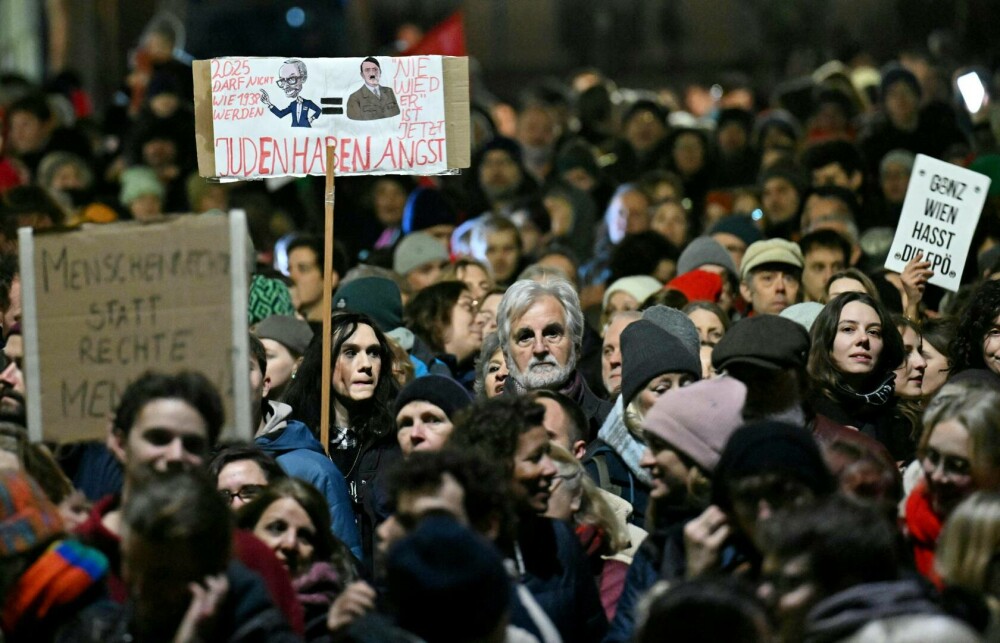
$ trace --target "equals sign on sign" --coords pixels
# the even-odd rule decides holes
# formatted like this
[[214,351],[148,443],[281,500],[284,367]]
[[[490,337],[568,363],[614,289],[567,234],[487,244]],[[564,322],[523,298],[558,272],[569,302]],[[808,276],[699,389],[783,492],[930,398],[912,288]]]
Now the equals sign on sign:
[[335,115],[343,114],[342,102],[342,98],[338,97],[321,97],[322,110],[322,114]]

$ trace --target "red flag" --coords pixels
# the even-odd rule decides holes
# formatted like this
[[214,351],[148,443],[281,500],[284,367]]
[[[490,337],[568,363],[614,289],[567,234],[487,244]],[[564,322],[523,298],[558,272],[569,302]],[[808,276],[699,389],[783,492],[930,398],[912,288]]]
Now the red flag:
[[416,55],[436,55],[463,56],[467,55],[462,11],[457,11],[426,33],[422,40],[400,54],[405,56]]

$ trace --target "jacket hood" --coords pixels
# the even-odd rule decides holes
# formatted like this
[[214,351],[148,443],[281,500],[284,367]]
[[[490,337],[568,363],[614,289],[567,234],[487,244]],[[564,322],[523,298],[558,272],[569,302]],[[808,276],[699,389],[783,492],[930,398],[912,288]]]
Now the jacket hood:
[[915,614],[940,614],[941,610],[929,597],[926,589],[915,579],[895,581],[860,584],[838,593],[818,603],[807,615],[805,642],[810,643],[824,643],[838,641],[849,636],[869,622],[895,616]]
[[255,440],[256,444],[276,457],[290,451],[305,449],[325,454],[321,444],[305,424],[295,420],[287,420],[293,409],[287,404],[270,401],[269,406],[272,413],[268,417],[263,431]]

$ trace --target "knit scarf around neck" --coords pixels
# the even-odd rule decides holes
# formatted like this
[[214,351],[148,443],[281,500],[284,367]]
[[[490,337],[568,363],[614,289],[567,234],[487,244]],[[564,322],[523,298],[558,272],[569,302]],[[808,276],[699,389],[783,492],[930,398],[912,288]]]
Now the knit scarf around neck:
[[5,632],[13,632],[23,625],[44,620],[51,612],[76,600],[105,576],[108,569],[108,561],[101,552],[75,541],[65,540],[53,543],[22,575],[12,590],[0,616],[0,627]]
[[859,392],[842,385],[838,385],[837,390],[838,395],[845,399],[872,406],[883,406],[893,399],[895,388],[895,374],[891,371],[880,384],[873,390],[869,392]]
[[620,395],[615,403],[598,433],[598,437],[610,446],[622,459],[632,474],[647,486],[652,486],[652,475],[640,464],[646,445],[640,441],[630,432],[625,424],[623,403]]

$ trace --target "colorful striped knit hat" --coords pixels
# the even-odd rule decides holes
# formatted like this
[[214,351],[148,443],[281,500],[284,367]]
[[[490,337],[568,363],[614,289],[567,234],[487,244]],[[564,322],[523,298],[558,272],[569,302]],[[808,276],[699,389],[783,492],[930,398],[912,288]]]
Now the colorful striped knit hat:
[[57,509],[46,496],[34,480],[20,472],[5,471],[0,473],[0,559],[27,552],[50,541],[64,532],[62,521]]

